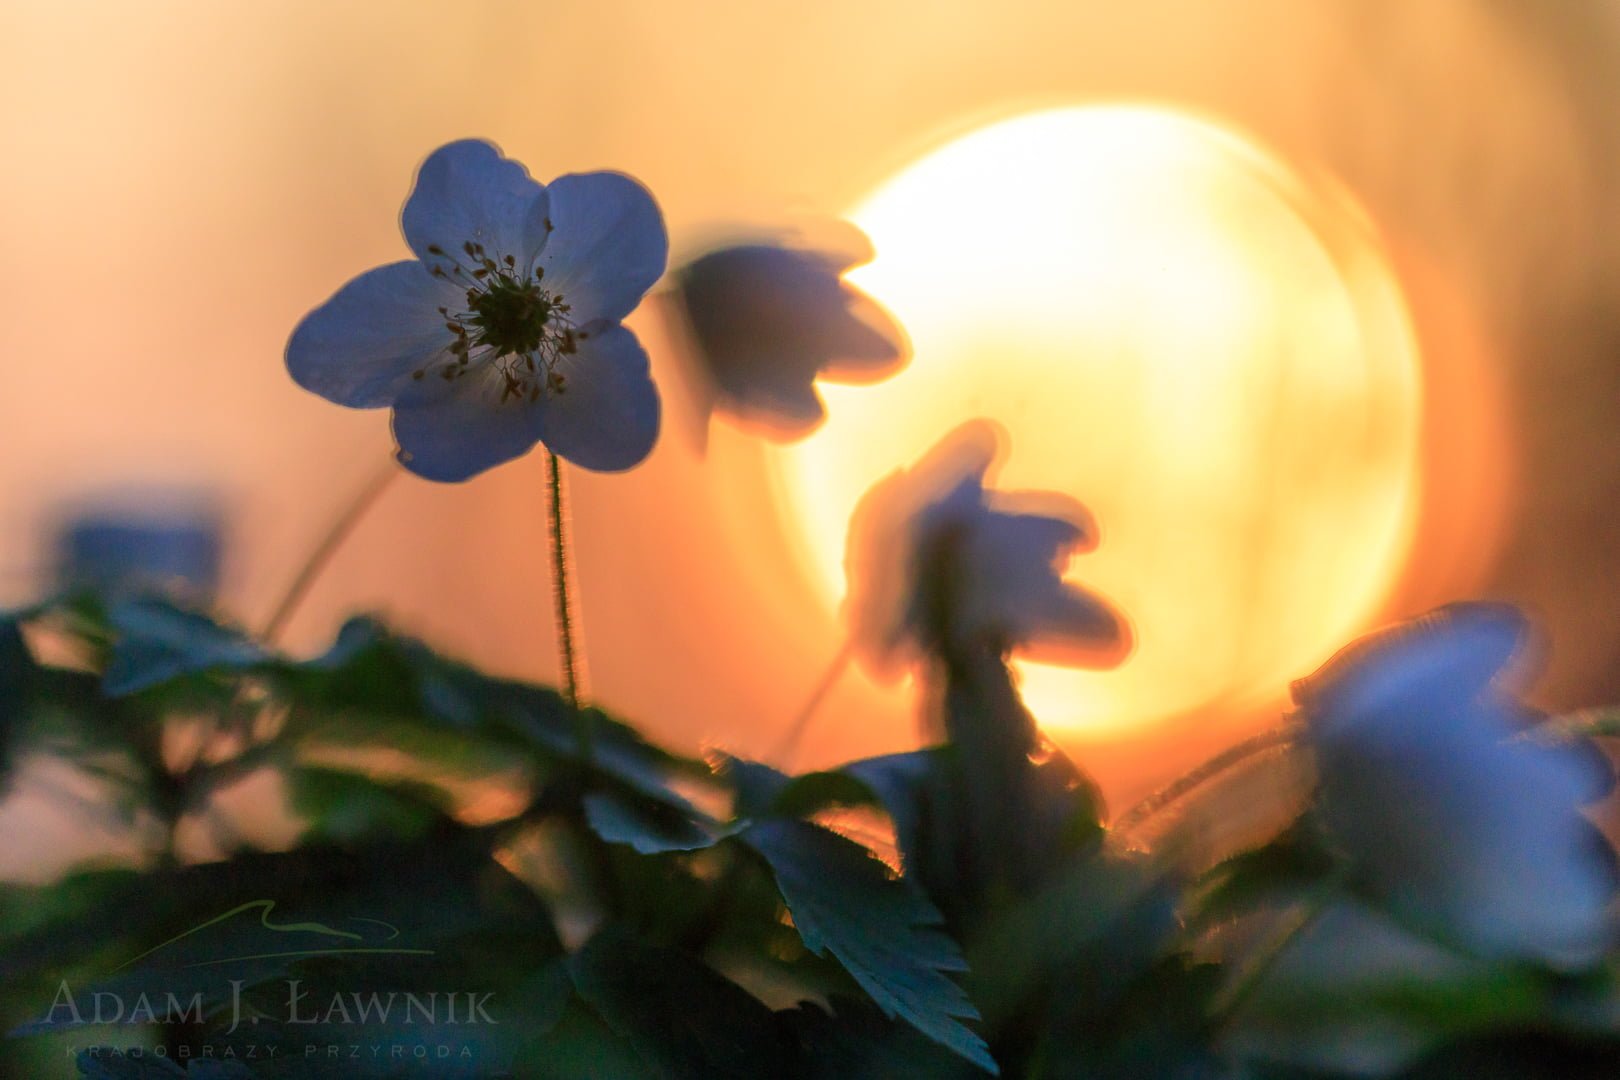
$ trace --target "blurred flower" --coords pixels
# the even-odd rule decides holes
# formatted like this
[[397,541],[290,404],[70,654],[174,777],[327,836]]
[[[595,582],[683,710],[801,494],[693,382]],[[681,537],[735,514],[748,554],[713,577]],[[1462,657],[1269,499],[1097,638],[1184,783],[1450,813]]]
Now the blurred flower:
[[910,350],[902,329],[879,305],[839,278],[844,271],[871,258],[866,239],[851,227],[863,252],[846,254],[761,243],[724,247],[692,261],[676,273],[676,290],[692,333],[706,413],[717,408],[784,440],[803,437],[823,422],[826,410],[813,382],[818,376],[841,382],[873,382],[892,375],[905,363]]
[[658,433],[660,408],[645,353],[634,335],[620,324],[664,271],[668,241],[659,208],[640,183],[611,172],[566,175],[544,186],[486,141],[464,140],[441,147],[425,160],[401,215],[402,232],[417,258],[378,267],[352,280],[302,321],[289,341],[285,363],[296,383],[340,405],[359,408],[391,407],[400,463],[423,477],[459,481],[527,452],[538,441],[576,465],[609,472],[633,467],[649,453]]
[[206,605],[218,588],[224,547],[221,509],[207,492],[139,486],[116,493],[103,493],[65,508],[54,541],[57,558],[57,585],[66,588],[87,588],[118,596],[158,592],[187,598]]
[[1591,964],[1601,956],[1609,937],[1606,909],[1616,888],[1612,852],[1578,807],[1603,793],[1612,779],[1606,760],[1590,743],[1546,740],[1529,727],[1538,718],[1500,684],[1528,634],[1524,618],[1506,605],[1458,604],[1356,642],[1294,688],[1320,775],[1320,813],[1329,833],[1352,862],[1358,882],[1399,917],[1483,956],[1537,960],[1566,969]]
[[892,678],[920,652],[986,645],[1003,652],[1016,649],[1033,659],[1075,666],[1108,667],[1118,663],[1129,652],[1131,636],[1124,622],[1105,601],[1061,579],[1069,555],[1095,547],[1096,535],[1090,515],[1073,499],[1050,493],[987,494],[983,482],[998,456],[998,430],[985,421],[973,421],[953,431],[914,466],[885,478],[863,497],[852,517],[845,558],[849,583],[844,612],[854,647],[876,676]]

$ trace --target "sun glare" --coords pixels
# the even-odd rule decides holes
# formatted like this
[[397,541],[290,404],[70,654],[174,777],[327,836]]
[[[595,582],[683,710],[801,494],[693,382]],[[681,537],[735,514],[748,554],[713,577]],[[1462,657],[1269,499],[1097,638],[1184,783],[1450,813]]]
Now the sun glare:
[[830,607],[842,597],[845,526],[855,502],[881,476],[912,461],[963,419],[987,416],[1011,436],[996,487],[1065,491],[1090,507],[1103,530],[1100,548],[1073,561],[1069,576],[1111,599],[1133,621],[1138,649],[1121,668],[1100,673],[1021,664],[1028,702],[1047,727],[1098,732],[1164,721],[1200,710],[1257,704],[1312,668],[1374,613],[1397,576],[1405,551],[1416,490],[1420,384],[1415,347],[1398,284],[1374,233],[1349,197],[1329,181],[1295,171],[1237,135],[1186,115],[1144,107],[1083,107],[1032,113],[968,133],[903,169],[851,214],[872,240],[878,257],[850,277],[898,315],[912,336],[916,358],[897,378],[869,387],[822,386],[831,417],[823,429],[778,457],[782,499]]

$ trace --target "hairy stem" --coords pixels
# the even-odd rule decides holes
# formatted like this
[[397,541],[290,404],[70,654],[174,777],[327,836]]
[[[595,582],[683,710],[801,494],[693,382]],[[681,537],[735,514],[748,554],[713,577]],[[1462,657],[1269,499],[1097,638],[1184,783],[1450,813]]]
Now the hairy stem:
[[550,541],[552,552],[552,578],[555,619],[562,679],[566,700],[575,712],[576,733],[582,758],[589,760],[592,754],[594,733],[590,715],[581,705],[583,667],[575,645],[576,621],[572,597],[566,498],[559,458],[547,448],[544,452],[546,458]]
[[1110,827],[1117,834],[1122,835],[1180,799],[1196,788],[1256,755],[1270,749],[1289,744],[1297,733],[1294,724],[1285,724],[1279,727],[1262,732],[1238,743],[1140,801],[1115,820]]

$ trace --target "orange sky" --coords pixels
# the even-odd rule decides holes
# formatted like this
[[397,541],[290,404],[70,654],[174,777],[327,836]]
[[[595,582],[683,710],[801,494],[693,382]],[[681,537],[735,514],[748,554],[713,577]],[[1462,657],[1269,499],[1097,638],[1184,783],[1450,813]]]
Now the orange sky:
[[[1414,565],[1395,609],[1483,587],[1530,601],[1554,623],[1556,693],[1570,700],[1612,689],[1620,617],[1590,611],[1590,585],[1556,551],[1603,559],[1608,519],[1587,510],[1620,476],[1608,383],[1584,383],[1612,365],[1614,294],[1616,152],[1591,105],[1619,69],[1620,29],[1594,5],[1546,19],[1482,2],[1152,0],[1142,3],[641,3],[286,3],[257,7],[196,3],[10,3],[0,15],[3,245],[0,278],[10,310],[0,329],[10,373],[0,404],[0,599],[25,597],[42,572],[48,524],[63,498],[160,484],[217,490],[232,513],[226,606],[261,621],[306,546],[390,448],[383,414],[342,411],[293,387],[280,363],[285,337],[300,315],[357,271],[404,255],[395,220],[416,162],[441,141],[482,134],[544,177],[605,166],[637,174],[662,200],[679,253],[725,225],[848,210],[896,168],[953,132],[1033,106],[1133,98],[1191,107],[1250,130],[1284,157],[1331,171],[1369,207],[1405,275],[1433,398],[1457,406],[1426,423],[1428,461],[1447,478],[1420,527]],[[709,737],[763,752],[837,644],[790,559],[744,452],[705,468],[674,419],[681,405],[655,311],[631,319],[652,349],[672,419],[651,462],[628,477],[579,477],[574,488],[583,607],[594,693],[656,734],[691,745]],[[455,488],[408,480],[387,497],[292,629],[299,647],[320,643],[347,610],[381,608],[427,638],[500,670],[551,678],[540,461],[531,458]],[[1126,794],[1167,775],[1233,734],[1221,725],[1085,746],[1108,791]],[[904,707],[875,708],[854,694],[835,698],[805,748],[811,761],[899,747],[915,736]],[[995,228],[993,190],[972,221]]]

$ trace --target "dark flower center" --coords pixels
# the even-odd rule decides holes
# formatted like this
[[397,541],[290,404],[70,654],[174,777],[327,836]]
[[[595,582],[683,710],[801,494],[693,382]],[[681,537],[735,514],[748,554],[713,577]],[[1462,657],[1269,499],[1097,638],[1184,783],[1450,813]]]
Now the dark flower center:
[[448,382],[464,377],[470,371],[492,371],[501,385],[501,400],[536,401],[544,394],[564,392],[565,378],[556,368],[560,358],[578,352],[578,343],[588,335],[575,328],[570,317],[571,307],[561,294],[554,294],[543,287],[543,267],[527,273],[520,271],[513,256],[491,257],[482,244],[470,241],[462,245],[465,259],[449,256],[439,246],[428,247],[429,254],[446,261],[432,266],[433,275],[465,287],[466,309],[459,312],[439,308],[451,337],[441,360],[413,373],[419,381],[432,369]]
[[482,292],[468,290],[469,314],[464,324],[475,345],[487,345],[498,354],[514,354],[531,353],[539,349],[546,337],[548,325],[558,307],[556,301],[539,286],[538,280],[523,281],[514,276],[496,274]]

